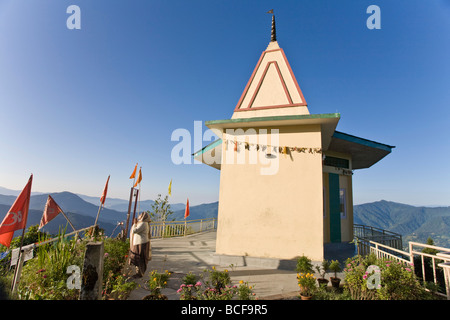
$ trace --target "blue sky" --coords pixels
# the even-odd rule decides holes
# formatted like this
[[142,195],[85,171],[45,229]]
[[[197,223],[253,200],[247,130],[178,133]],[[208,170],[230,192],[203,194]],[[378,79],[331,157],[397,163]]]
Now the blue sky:
[[[194,122],[229,118],[261,54],[269,44],[271,16],[265,12],[273,8],[276,15],[278,42],[284,50],[312,113],[340,113],[339,131],[396,146],[393,153],[371,168],[356,171],[354,175],[354,202],[358,204],[383,199],[417,205],[450,205],[450,171],[447,163],[450,156],[450,58],[450,0],[351,1],[315,0],[276,1],[246,0],[213,1],[87,0],[0,0],[0,186],[12,189],[23,189],[30,173],[34,174],[33,191],[48,192],[70,191],[99,197],[110,174],[109,197],[128,198],[131,182],[128,178],[136,162],[143,168],[142,199],[154,199],[158,193],[166,194],[169,181],[173,179],[173,202],[184,202],[188,196],[191,204],[218,201],[219,171],[200,164],[176,165],[171,162],[171,150],[178,143],[171,140],[171,134],[178,127],[193,132]],[[74,4],[81,8],[81,30],[70,30],[66,27],[67,7]],[[366,8],[373,3],[381,8],[381,30],[368,30]]]

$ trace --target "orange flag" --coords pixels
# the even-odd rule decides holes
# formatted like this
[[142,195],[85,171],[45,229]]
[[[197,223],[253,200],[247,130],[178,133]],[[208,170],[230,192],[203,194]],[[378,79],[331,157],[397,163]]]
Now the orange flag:
[[187,202],[185,212],[184,218],[186,219],[189,215],[190,214],[189,211],[189,200],[187,197]]
[[134,185],[135,188],[141,181],[142,179],[141,167],[138,174],[138,177],[135,184]]
[[14,231],[11,232],[2,234],[0,234],[0,244],[1,244],[9,248],[11,242],[13,237]]
[[134,179],[136,174],[137,166],[139,164],[136,164],[134,170],[129,179]]
[[102,195],[100,199],[102,205],[104,205],[105,202],[108,189],[108,185],[110,177],[111,176],[108,176],[106,184]]
[[29,205],[33,175],[31,175],[27,184],[17,198],[13,204],[0,225],[0,243],[9,248],[14,231],[22,229],[26,227]]
[[40,222],[39,229],[40,229],[54,218],[60,213],[63,212],[62,210],[55,201],[49,194],[48,197],[46,205]]

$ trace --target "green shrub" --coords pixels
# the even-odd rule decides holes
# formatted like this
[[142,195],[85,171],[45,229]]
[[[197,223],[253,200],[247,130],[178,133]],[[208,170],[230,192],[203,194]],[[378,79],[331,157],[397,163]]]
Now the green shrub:
[[209,273],[209,278],[204,282],[209,286],[210,286],[219,291],[224,288],[230,284],[231,284],[231,279],[227,269],[223,271],[218,271],[213,265],[212,270],[205,270],[205,272]]
[[69,240],[63,238],[64,232],[61,231],[56,242],[41,246],[37,248],[36,257],[26,262],[23,267],[17,294],[20,299],[43,300],[71,300],[78,299],[79,289],[68,289],[67,283],[68,276],[66,272],[68,266],[73,265],[82,266],[84,255],[84,246],[75,239]]
[[205,269],[202,277],[204,281],[205,289],[201,292],[198,293],[198,299],[205,300],[231,300],[237,293],[237,286],[231,286],[231,279],[227,269],[223,271],[215,270],[217,269],[213,266],[211,270]]
[[345,277],[345,282],[344,287],[352,299],[353,300],[372,300],[377,299],[377,290],[367,288],[367,276],[366,271],[368,267],[376,262],[370,257],[357,256],[347,260],[346,265],[344,269]]
[[381,287],[378,294],[379,298],[383,300],[412,300],[423,299],[428,295],[416,277],[411,267],[406,266],[401,263],[396,261],[385,260],[383,261],[379,261],[379,266],[381,270]]
[[164,273],[158,273],[157,270],[152,270],[149,274],[149,279],[147,282],[148,287],[151,293],[151,295],[156,296],[160,296],[161,294],[161,289],[165,288],[169,279],[171,275],[171,273],[167,270],[166,269]]
[[118,239],[110,238],[106,238],[104,241],[104,265],[103,278],[105,279],[108,275],[111,272],[115,274],[119,274],[125,265],[128,257],[129,245],[129,240],[126,241],[122,241]]
[[340,264],[338,260],[333,260],[330,262],[329,269],[334,272],[334,276],[335,278],[337,277],[337,273],[341,271],[342,269]]
[[[123,267],[125,266],[129,247],[129,241],[122,242],[118,239],[104,238],[101,233],[92,228],[90,233],[88,232],[85,239],[79,240],[75,238],[69,239],[64,237],[65,230],[60,230],[57,241],[40,246],[35,251],[35,257],[24,264],[20,281],[18,288],[17,293],[19,299],[41,300],[41,299],[52,300],[74,300],[78,299],[79,293],[79,289],[68,289],[67,284],[68,275],[67,268],[71,265],[77,265],[82,273],[86,244],[91,238],[94,232],[97,240],[104,241],[104,247],[103,298],[111,295],[120,299],[124,299],[127,295],[137,284],[127,281],[126,275],[122,274]],[[35,228],[30,228],[30,232],[29,240],[33,242],[41,242],[49,238],[48,235],[36,232]]]
[[[411,265],[406,265],[395,260],[377,259],[372,254],[366,257],[360,256],[353,257],[347,260],[344,270],[345,274],[345,289],[353,300],[403,300],[426,299],[431,297],[423,288],[415,275]],[[372,276],[379,272],[379,282],[376,287],[372,289],[370,283]],[[368,272],[367,268],[372,265],[376,266],[375,270]]]
[[297,273],[303,273],[305,274],[310,273],[314,273],[313,269],[312,260],[307,257],[303,255],[297,259],[297,263],[296,268]]
[[197,295],[199,290],[201,289],[202,283],[198,280],[198,276],[190,272],[184,276],[182,280],[182,283],[180,287],[177,291],[180,295],[180,300],[196,300],[198,299]]
[[128,297],[129,293],[137,287],[137,283],[133,281],[127,281],[130,279],[120,274],[114,275],[111,270],[106,283],[104,287],[103,298],[104,299],[110,298],[115,299],[124,300]]
[[241,280],[239,283],[239,287],[237,289],[238,300],[253,300],[255,299],[255,295],[253,292],[253,287],[247,282],[245,282]]

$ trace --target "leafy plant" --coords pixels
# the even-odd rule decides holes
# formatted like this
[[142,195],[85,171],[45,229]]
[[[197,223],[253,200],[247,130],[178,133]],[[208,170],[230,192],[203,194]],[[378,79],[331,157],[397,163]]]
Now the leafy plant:
[[184,276],[182,280],[183,284],[189,285],[190,284],[194,285],[195,284],[199,281],[198,280],[199,277],[191,272],[190,272]]
[[[415,275],[411,265],[406,265],[400,262],[392,260],[378,259],[373,255],[365,256],[357,256],[346,261],[346,265],[344,269],[345,275],[345,282],[344,287],[352,299],[357,300],[403,300],[426,299],[431,298],[430,294],[426,292]],[[376,288],[370,289],[367,284],[371,276],[377,272],[379,272],[379,283]],[[368,267],[373,265],[379,267],[369,273]]]
[[253,292],[253,287],[246,282],[245,283],[242,279],[239,283],[239,287],[237,288],[237,292],[239,300],[253,300],[255,299],[255,295]]
[[367,285],[367,280],[369,275],[366,273],[367,269],[372,263],[377,261],[372,259],[373,254],[371,257],[356,256],[356,257],[347,260],[344,270],[345,276],[345,282],[344,287],[345,289],[353,300],[373,300],[377,298],[377,290],[369,289]]
[[[79,289],[68,289],[67,284],[68,277],[67,272],[68,266],[75,265],[82,269],[86,244],[89,241],[93,238],[103,241],[105,253],[104,260],[103,291],[104,297],[114,295],[116,298],[123,299],[136,284],[128,282],[126,276],[122,272],[127,256],[129,243],[115,239],[105,239],[100,229],[91,228],[82,241],[75,238],[70,239],[65,236],[65,229],[60,229],[56,241],[39,246],[36,250],[36,256],[24,264],[20,281],[17,293],[19,299],[30,299],[37,300],[44,299],[73,300],[78,299],[79,293]],[[34,228],[30,228],[31,233],[29,239],[39,243],[48,239],[48,235],[43,233],[36,232],[37,226]]]
[[380,299],[385,300],[408,300],[423,299],[426,295],[425,291],[409,266],[404,266],[401,262],[386,260],[381,260],[378,264],[381,270],[381,287],[378,293]]
[[105,292],[109,292],[108,296],[113,299],[117,299],[122,300],[126,299],[131,291],[135,289],[138,286],[136,282],[132,281],[127,281],[130,279],[120,274],[115,276],[114,275],[111,270],[110,272],[104,290],[103,299],[106,299],[107,293]]
[[227,269],[223,271],[217,270],[214,265],[211,270],[205,269],[202,276],[206,288],[198,294],[198,298],[204,300],[228,300],[232,299],[237,292],[237,286],[231,286],[231,279]]
[[325,278],[326,273],[328,273],[330,265],[330,262],[327,260],[323,260],[321,264],[322,265],[316,265],[315,267],[317,272],[318,272],[322,279],[326,279]]
[[107,238],[103,240],[104,244],[104,264],[103,277],[105,280],[111,271],[116,276],[120,274],[124,267],[126,263],[128,257],[129,245],[129,239],[122,241],[118,239],[111,238]]
[[208,278],[205,282],[206,285],[210,286],[219,291],[224,288],[228,285],[231,284],[231,279],[227,269],[223,270],[225,271],[217,271],[214,265],[210,270],[203,271],[209,274]]
[[297,263],[296,268],[297,273],[313,273],[313,267],[311,259],[310,259],[304,255],[297,259]]
[[148,287],[150,291],[150,294],[155,297],[161,296],[161,290],[165,288],[169,279],[171,275],[171,273],[167,270],[166,269],[164,273],[158,273],[157,270],[152,270],[149,274],[149,279],[147,282]]
[[180,287],[177,291],[180,295],[180,300],[197,300],[197,294],[200,289],[201,289],[202,283],[198,280],[198,276],[190,272],[189,273],[185,275],[182,279],[182,283]]
[[28,261],[24,265],[17,293],[20,299],[28,299],[39,300],[43,299],[50,300],[72,300],[78,298],[79,290],[75,289],[68,289],[66,283],[67,277],[66,270],[69,265],[82,265],[82,261],[84,254],[83,246],[79,245],[76,239],[68,239],[64,238],[64,230],[60,230],[56,242],[38,247],[37,252],[37,257]]
[[342,269],[340,264],[338,260],[333,260],[330,262],[329,269],[334,272],[334,278],[337,278],[337,273],[341,271]]

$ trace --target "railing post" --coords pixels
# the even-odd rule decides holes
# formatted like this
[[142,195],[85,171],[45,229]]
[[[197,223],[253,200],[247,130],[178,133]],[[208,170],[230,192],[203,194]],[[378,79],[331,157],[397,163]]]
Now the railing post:
[[422,272],[422,277],[425,284],[426,279],[425,278],[425,266],[424,259],[424,255],[421,255]]
[[437,265],[442,268],[444,272],[445,289],[446,291],[447,300],[450,300],[450,262],[444,262],[446,263],[441,263]]
[[160,237],[164,238],[165,230],[165,221],[164,219],[162,226],[162,236]]
[[412,248],[412,244],[413,243],[409,242],[409,247],[410,259],[410,263],[414,265],[414,257]]

